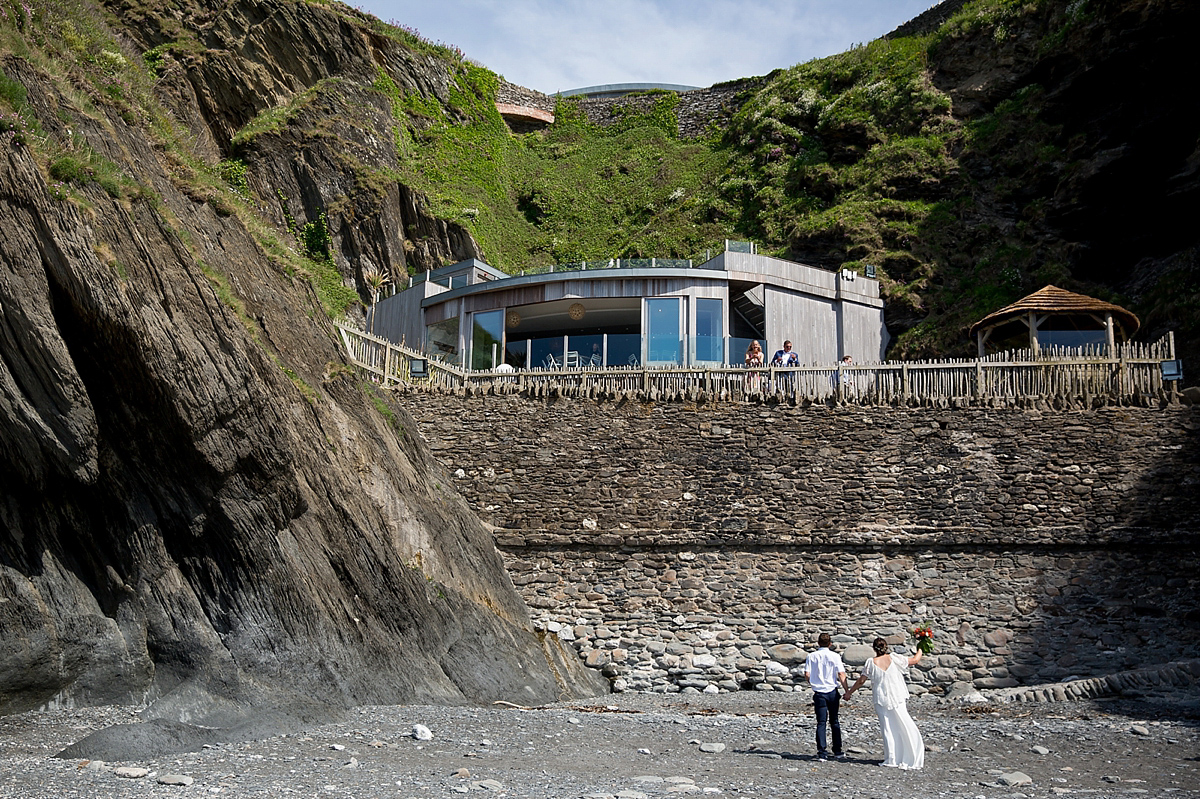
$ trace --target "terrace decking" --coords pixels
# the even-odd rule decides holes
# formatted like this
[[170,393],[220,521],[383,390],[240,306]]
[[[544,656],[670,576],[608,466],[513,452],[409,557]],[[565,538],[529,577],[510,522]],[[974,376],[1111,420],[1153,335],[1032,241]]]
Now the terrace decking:
[[[337,325],[351,362],[384,386],[399,384],[424,386],[434,390],[550,396],[557,395],[615,399],[632,398],[656,401],[744,401],[841,402],[866,405],[953,406],[1018,406],[1041,400],[1060,407],[1094,407],[1106,405],[1148,405],[1172,400],[1175,385],[1163,380],[1161,362],[1174,360],[1173,333],[1150,344],[1131,342],[1116,346],[1114,354],[1060,350],[1014,351],[977,359],[859,364],[844,368],[832,365],[789,368],[694,367],[650,368],[632,367],[541,369],[514,371],[474,371],[442,363],[420,352],[343,325]],[[413,378],[412,362],[424,364],[426,377]]]

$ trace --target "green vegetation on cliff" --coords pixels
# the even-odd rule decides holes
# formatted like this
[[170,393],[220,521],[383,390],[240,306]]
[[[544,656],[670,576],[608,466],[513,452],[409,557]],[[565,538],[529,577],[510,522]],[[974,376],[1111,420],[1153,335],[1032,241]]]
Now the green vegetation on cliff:
[[[650,110],[628,110],[617,125],[593,126],[571,101],[559,101],[555,124],[543,132],[511,137],[493,106],[496,77],[485,70],[464,64],[445,108],[381,80],[376,88],[394,93],[403,180],[429,196],[435,215],[461,223],[479,241],[487,260],[510,271],[556,262],[613,257],[699,257],[726,238],[754,238],[766,252],[832,269],[875,265],[882,280],[897,355],[926,356],[968,352],[965,328],[985,314],[1051,281],[1128,304],[1109,281],[1096,281],[1071,253],[1078,248],[1047,222],[1057,194],[1087,155],[1082,135],[1068,142],[1063,124],[1047,120],[1046,90],[1031,78],[1042,61],[1084,57],[1060,53],[1077,34],[1082,41],[1119,5],[1098,0],[972,0],[934,31],[870,43],[841,54],[774,72],[723,126],[698,139],[679,140],[674,117],[675,95],[664,93]],[[1006,61],[1011,87],[955,109],[954,98],[965,52],[978,72],[995,71],[986,59]]]
[[492,264],[514,272],[525,268],[589,259],[642,256],[689,257],[717,244],[728,230],[703,218],[716,178],[726,167],[726,157],[708,141],[681,141],[676,134],[675,94],[661,93],[650,113],[628,113],[622,123],[607,129],[591,124],[572,101],[558,103],[555,126],[544,132],[513,136],[495,108],[496,76],[484,68],[465,63],[455,71],[448,104],[444,107],[414,92],[404,93],[388,75],[380,74],[373,87],[390,98],[396,119],[395,138],[400,160],[399,178],[428,197],[432,214],[468,228]]
[[[665,91],[631,99],[607,127],[591,123],[574,100],[559,100],[554,124],[541,132],[512,135],[495,107],[498,77],[456,51],[332,1],[274,0],[280,9],[325,14],[380,43],[359,72],[323,73],[247,117],[242,107],[228,111],[232,127],[218,163],[195,156],[171,121],[150,99],[152,80],[168,73],[173,58],[198,67],[222,52],[179,19],[209,21],[211,14],[181,4],[181,18],[139,0],[104,3],[123,24],[150,23],[142,59],[132,58],[106,29],[82,11],[86,1],[21,3],[6,3],[5,44],[83,91],[79,102],[100,103],[157,131],[193,196],[228,214],[276,206],[275,232],[253,223],[267,249],[287,261],[286,271],[311,275],[331,315],[354,306],[365,266],[354,266],[364,243],[346,237],[367,219],[382,217],[397,185],[419,194],[420,213],[439,221],[401,232],[409,273],[461,256],[462,246],[423,246],[426,240],[468,232],[485,260],[510,272],[557,263],[618,257],[702,257],[726,238],[753,238],[762,251],[831,269],[878,267],[896,354],[913,357],[967,353],[966,327],[983,315],[1051,282],[1128,305],[1153,324],[1148,333],[1196,328],[1196,241],[1182,232],[1185,202],[1168,199],[1195,191],[1186,168],[1197,130],[1173,130],[1162,144],[1149,139],[1170,98],[1127,72],[1150,58],[1172,65],[1171,49],[1154,44],[1180,25],[1150,0],[969,0],[939,26],[776,71],[739,96],[736,108],[698,139],[677,135],[677,95]],[[46,162],[66,187],[94,181],[116,197],[138,192],[109,161],[59,145],[46,147]],[[290,209],[278,205],[281,153],[324,140],[335,174],[293,180]],[[23,115],[20,84],[0,75],[0,102]],[[238,32],[248,23],[234,3],[227,26]],[[371,149],[382,134],[392,151],[382,160]],[[304,231],[324,233],[329,246],[313,248]],[[399,284],[395,260],[384,264]],[[1141,233],[1123,234],[1128,219]],[[21,116],[0,125],[14,131]]]

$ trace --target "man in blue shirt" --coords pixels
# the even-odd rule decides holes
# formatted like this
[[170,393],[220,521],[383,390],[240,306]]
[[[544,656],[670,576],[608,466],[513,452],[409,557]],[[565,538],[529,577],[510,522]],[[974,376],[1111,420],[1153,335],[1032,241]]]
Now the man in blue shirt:
[[[791,340],[786,340],[781,350],[776,351],[771,361],[771,366],[792,368],[800,366],[797,354],[792,351],[792,344]],[[794,386],[794,373],[788,373],[778,377],[778,389],[787,392],[792,391]]]
[[831,636],[827,633],[820,633],[818,640],[818,650],[808,655],[804,666],[806,678],[812,687],[817,720],[816,733],[818,759],[823,761],[828,759],[826,744],[826,730],[827,722],[832,732],[833,755],[838,758],[843,756],[839,714],[840,696],[837,690],[838,682],[845,691],[847,687],[846,671],[840,655],[830,650]]
[[771,366],[795,367],[799,366],[798,355],[792,351],[792,341],[786,340],[783,345],[783,349],[776,351],[771,362]]

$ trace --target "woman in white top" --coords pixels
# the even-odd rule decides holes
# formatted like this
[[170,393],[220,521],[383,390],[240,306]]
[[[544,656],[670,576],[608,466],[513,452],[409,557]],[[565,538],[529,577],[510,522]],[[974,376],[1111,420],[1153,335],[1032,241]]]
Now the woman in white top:
[[875,708],[880,723],[884,747],[884,766],[912,769],[922,769],[924,758],[924,745],[921,735],[907,710],[908,689],[904,677],[910,667],[918,663],[923,655],[919,650],[914,657],[890,653],[887,641],[877,637],[872,644],[877,656],[867,662],[863,673],[845,695],[846,700],[870,678]]

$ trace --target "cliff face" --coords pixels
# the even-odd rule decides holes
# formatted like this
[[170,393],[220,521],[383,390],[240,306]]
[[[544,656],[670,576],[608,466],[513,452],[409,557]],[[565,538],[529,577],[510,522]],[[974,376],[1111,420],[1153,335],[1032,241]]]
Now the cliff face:
[[984,316],[1050,283],[1113,301],[1137,313],[1144,323],[1139,339],[1151,341],[1174,329],[1186,360],[1200,353],[1196,269],[1200,241],[1190,220],[1200,208],[1197,144],[1200,129],[1179,91],[1200,77],[1185,34],[1200,25],[1200,7],[1184,0],[947,0],[885,39],[771,74],[734,115],[722,141],[732,168],[721,180],[716,217],[789,258],[831,269],[876,267],[882,283],[894,358],[923,358],[973,354],[968,328]]
[[1200,26],[1200,7],[1184,1],[1100,0],[1082,4],[1043,3],[1037,10],[982,27],[975,35],[949,36],[931,53],[932,80],[951,97],[955,116],[992,130],[964,148],[960,162],[974,189],[977,207],[966,223],[1001,239],[1011,249],[1025,252],[1010,264],[1019,271],[1060,270],[1083,286],[1111,292],[1142,315],[1146,340],[1176,329],[1186,357],[1196,354],[1194,304],[1198,242],[1192,220],[1200,206],[1200,130],[1179,89],[1200,80],[1200,69],[1179,33]]
[[[426,229],[432,251],[472,250],[470,238],[421,216],[420,201],[398,185],[371,194],[374,217],[347,200],[338,152],[277,137],[262,142],[261,168],[274,169],[283,200],[241,199],[202,178],[229,146],[229,133],[261,109],[337,72],[352,88],[346,102],[366,96],[356,80],[377,67],[410,79],[402,56],[322,7],[282,1],[199,6],[190,19],[145,12],[132,2],[105,7],[35,2],[28,17],[5,12],[2,90],[21,100],[0,149],[0,713],[53,703],[152,702],[150,715],[216,725],[236,724],[250,704],[303,718],[355,703],[540,701],[603,688],[535,634],[488,535],[429,456],[408,416],[360,382],[349,369],[307,270],[317,268],[287,247],[289,221],[272,230],[270,220],[344,202],[331,217],[336,266],[352,273],[362,263],[404,264],[403,230]],[[164,20],[198,28],[208,48],[166,68],[144,103],[133,84],[113,100],[66,46],[52,53],[55,33],[69,28],[118,66],[161,39]]]

